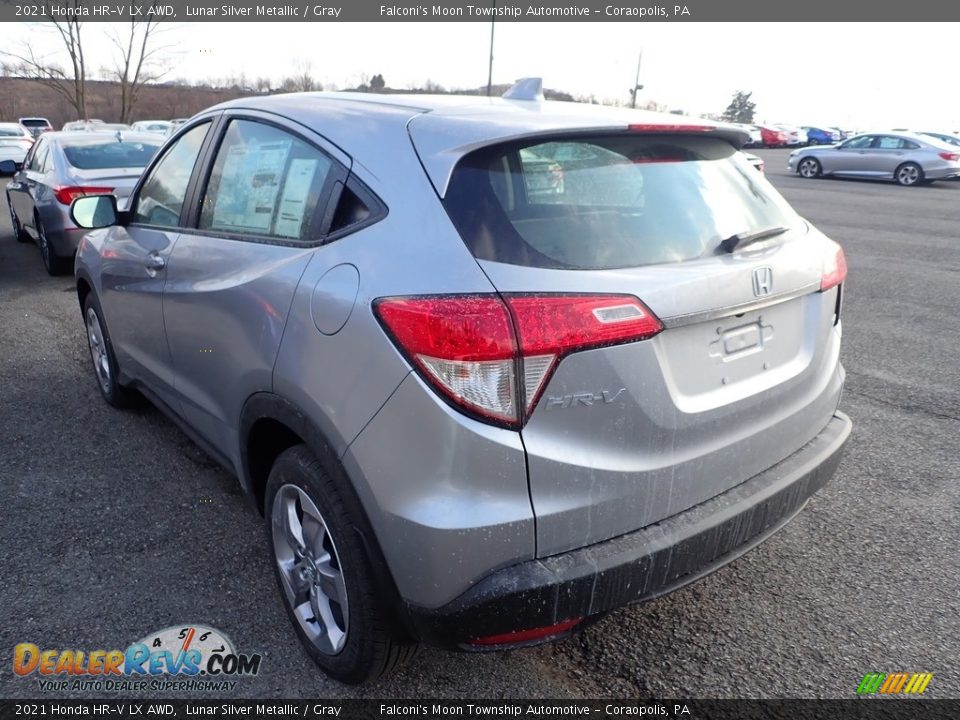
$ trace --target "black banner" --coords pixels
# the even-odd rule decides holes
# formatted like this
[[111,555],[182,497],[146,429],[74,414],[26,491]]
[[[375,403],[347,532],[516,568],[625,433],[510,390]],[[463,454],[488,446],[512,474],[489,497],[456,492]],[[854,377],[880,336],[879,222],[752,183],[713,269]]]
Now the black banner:
[[443,0],[439,2],[352,0],[342,2],[324,0],[0,0],[0,20],[33,22],[79,18],[87,22],[115,22],[150,19],[175,22],[362,22],[366,21],[409,22],[706,22],[808,21],[812,18],[836,22],[889,22],[946,21],[960,19],[960,4],[931,0],[915,0],[909,4],[886,1],[854,0],[838,3],[833,0],[807,0],[790,3],[773,3],[768,0],[555,0],[529,3],[506,0]]
[[464,717],[469,718],[574,718],[601,717],[703,720],[956,720],[960,715],[960,700],[888,699],[821,700],[600,700],[596,699],[567,701],[545,700],[312,700],[116,700],[32,700],[0,701],[0,720],[19,718],[178,718],[223,717],[269,718],[288,720],[295,718],[344,718],[351,719]]

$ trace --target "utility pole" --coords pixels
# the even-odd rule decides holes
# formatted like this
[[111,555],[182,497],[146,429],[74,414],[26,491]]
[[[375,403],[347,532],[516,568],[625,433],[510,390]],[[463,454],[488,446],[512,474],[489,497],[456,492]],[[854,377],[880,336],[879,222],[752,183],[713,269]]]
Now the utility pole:
[[491,17],[490,44],[488,72],[487,97],[491,96],[492,92],[492,74],[493,56],[494,38],[495,20],[496,0],[493,0],[493,5],[494,13]]
[[642,47],[639,55],[636,74],[634,85],[630,92],[632,97],[631,103],[631,107],[635,109],[636,105],[638,91],[643,89],[643,85],[639,84],[639,79],[642,60]]

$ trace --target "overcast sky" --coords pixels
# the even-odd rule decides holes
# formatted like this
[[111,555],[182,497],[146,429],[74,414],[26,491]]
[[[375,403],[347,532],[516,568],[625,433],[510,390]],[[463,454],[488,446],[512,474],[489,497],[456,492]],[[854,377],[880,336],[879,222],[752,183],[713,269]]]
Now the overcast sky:
[[[643,52],[640,82],[646,86],[639,96],[693,113],[723,111],[735,90],[753,91],[758,121],[834,125],[855,129],[903,127],[960,130],[960,95],[955,86],[958,24],[779,23],[500,23],[495,26],[493,82],[506,83],[522,76],[543,76],[545,86],[580,95],[626,100],[636,72],[638,53]],[[317,80],[341,88],[359,83],[363,77],[381,73],[390,87],[404,88],[431,80],[448,88],[486,85],[490,32],[489,23],[181,23],[167,28],[162,41],[177,47],[168,78],[201,79],[245,75],[251,80],[263,76],[278,80],[308,61]],[[10,48],[28,40],[38,51],[55,51],[55,37],[30,25],[0,22],[0,48]],[[104,39],[107,23],[88,23],[83,29],[91,68],[108,63],[110,46]]]

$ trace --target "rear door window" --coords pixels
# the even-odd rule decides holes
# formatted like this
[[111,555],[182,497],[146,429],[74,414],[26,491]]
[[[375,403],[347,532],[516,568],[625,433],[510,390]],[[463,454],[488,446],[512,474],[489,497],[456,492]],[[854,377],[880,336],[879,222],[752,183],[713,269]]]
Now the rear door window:
[[333,164],[330,158],[313,146],[281,129],[255,121],[235,120],[230,123],[218,152],[203,201],[199,229],[231,234],[245,234],[295,241],[310,240],[311,224]]
[[778,226],[802,230],[806,226],[767,181],[726,142],[717,138],[621,134],[610,136],[561,139],[535,143],[502,145],[478,150],[465,157],[454,171],[444,205],[468,247],[480,259],[537,267],[577,269],[600,269],[638,266],[694,259],[716,252],[720,243],[730,236]]

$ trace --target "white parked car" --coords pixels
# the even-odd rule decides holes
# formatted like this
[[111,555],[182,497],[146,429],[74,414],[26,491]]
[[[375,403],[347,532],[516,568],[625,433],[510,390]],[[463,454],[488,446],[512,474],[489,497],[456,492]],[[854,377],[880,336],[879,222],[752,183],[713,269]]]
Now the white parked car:
[[800,127],[789,125],[779,124],[774,126],[776,128],[781,130],[787,134],[787,142],[788,146],[793,146],[806,145],[808,141],[807,132]]
[[172,125],[171,121],[161,120],[146,120],[133,123],[132,128],[134,131],[152,133],[162,135],[167,135]]
[[27,154],[34,142],[34,138],[28,129],[18,123],[7,122],[9,123],[0,123],[0,160],[11,160],[15,162],[17,167],[22,165]]

